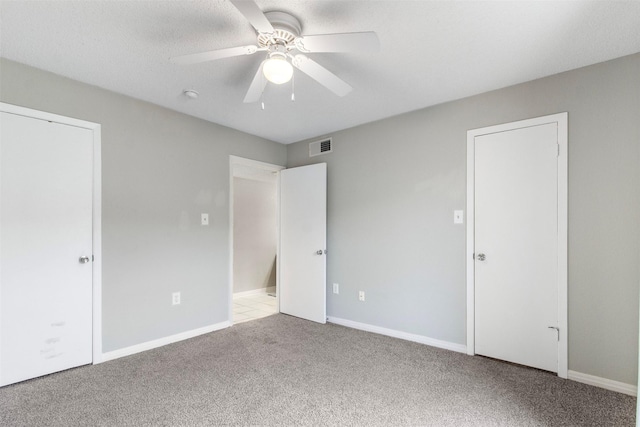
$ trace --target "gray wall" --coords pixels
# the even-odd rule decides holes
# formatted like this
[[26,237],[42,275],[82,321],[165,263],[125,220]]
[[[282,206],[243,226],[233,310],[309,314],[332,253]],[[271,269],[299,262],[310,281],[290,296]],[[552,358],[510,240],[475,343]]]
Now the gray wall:
[[234,253],[233,257],[234,269],[234,293],[267,288],[276,286],[276,266],[275,266],[277,247],[277,183],[275,179],[269,182],[233,177]]
[[[110,351],[228,320],[229,274],[229,158],[231,154],[276,164],[285,164],[287,150],[281,145],[124,96],[6,60],[0,60],[0,101],[102,124],[103,280],[103,351]],[[201,211],[210,213],[210,226],[202,228],[199,224]],[[171,293],[175,291],[181,291],[182,304],[171,307]]]
[[[466,185],[466,131],[471,129],[566,111],[569,117],[569,369],[631,384],[637,381],[640,213],[640,54],[630,56],[334,133],[332,154],[309,159],[307,141],[288,146],[288,167],[326,161],[328,165],[328,315],[461,344],[465,344],[465,225],[453,225],[453,209],[465,209]],[[340,283],[340,295],[329,292],[331,282]],[[366,303],[358,302],[357,290],[366,290]]]

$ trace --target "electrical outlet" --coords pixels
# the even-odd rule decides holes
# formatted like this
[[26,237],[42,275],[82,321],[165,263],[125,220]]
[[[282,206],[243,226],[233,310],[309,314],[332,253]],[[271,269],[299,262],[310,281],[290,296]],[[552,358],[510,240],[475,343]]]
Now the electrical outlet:
[[359,291],[359,301],[365,301],[365,292],[363,291]]
[[206,226],[210,225],[209,224],[209,214],[207,213],[201,213],[201,225]]
[[172,305],[179,305],[181,302],[181,297],[180,292],[175,292],[173,293],[172,294]]
[[337,283],[333,283],[333,293],[335,294],[339,294],[339,284]]

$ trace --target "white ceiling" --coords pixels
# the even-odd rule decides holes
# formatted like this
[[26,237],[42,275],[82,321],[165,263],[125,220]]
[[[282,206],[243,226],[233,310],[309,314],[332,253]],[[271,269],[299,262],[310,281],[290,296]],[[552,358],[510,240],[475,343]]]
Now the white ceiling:
[[[353,91],[341,99],[303,74],[296,72],[296,102],[290,102],[290,85],[266,87],[264,112],[259,103],[243,104],[243,98],[263,56],[257,54],[187,66],[170,63],[168,57],[222,48],[255,44],[255,31],[233,5],[224,0],[156,1],[1,1],[0,6],[0,56],[282,143],[292,143],[379,119],[619,57],[640,51],[640,2],[533,1],[328,1],[255,0],[263,11],[282,10],[300,18],[303,35],[343,32],[376,31],[381,43],[381,52],[372,54],[320,53],[308,55],[353,86]],[[196,89],[201,95],[196,101],[182,96],[183,89]]]

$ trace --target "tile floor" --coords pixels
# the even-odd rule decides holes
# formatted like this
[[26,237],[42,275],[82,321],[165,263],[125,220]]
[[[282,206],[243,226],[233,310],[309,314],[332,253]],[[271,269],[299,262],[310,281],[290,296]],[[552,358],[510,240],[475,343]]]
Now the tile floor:
[[260,294],[238,297],[234,296],[233,301],[233,322],[235,324],[257,319],[277,313],[276,297],[269,296],[265,293],[260,293]]

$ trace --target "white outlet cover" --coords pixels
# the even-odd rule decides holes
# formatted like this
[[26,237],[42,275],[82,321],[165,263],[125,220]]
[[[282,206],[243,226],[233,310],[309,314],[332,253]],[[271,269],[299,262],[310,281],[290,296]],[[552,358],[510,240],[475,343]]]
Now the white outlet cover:
[[337,283],[333,283],[333,293],[335,294],[339,294],[339,284]]
[[175,292],[173,293],[172,294],[172,305],[178,305],[181,303],[181,299],[180,292]]

